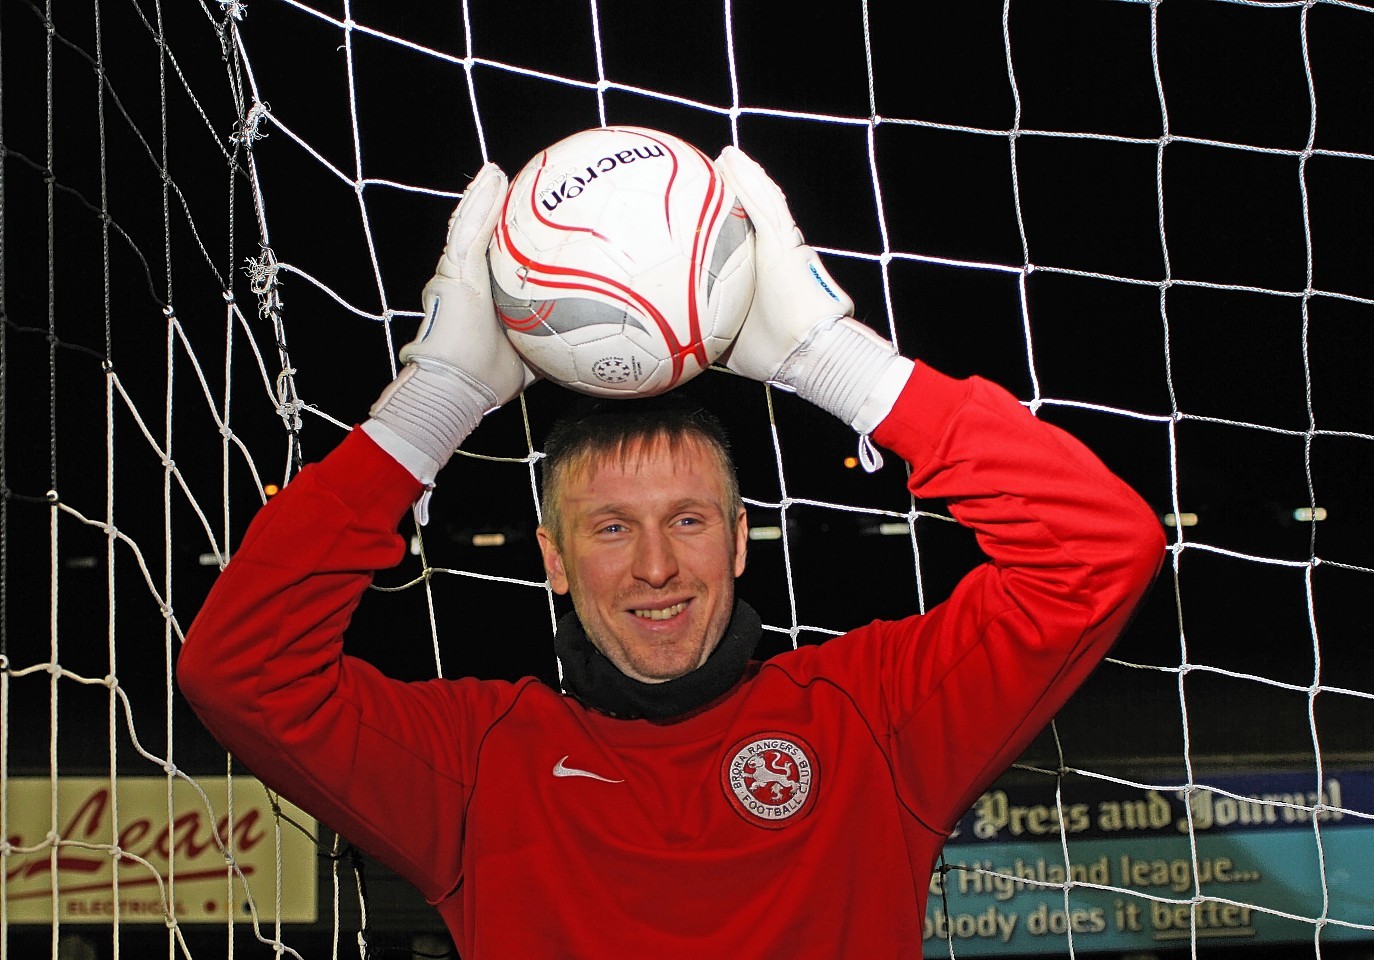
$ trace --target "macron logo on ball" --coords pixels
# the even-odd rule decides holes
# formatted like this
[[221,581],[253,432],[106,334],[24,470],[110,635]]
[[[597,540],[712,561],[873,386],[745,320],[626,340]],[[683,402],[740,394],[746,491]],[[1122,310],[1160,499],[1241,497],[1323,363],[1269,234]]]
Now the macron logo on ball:
[[550,214],[565,200],[571,200],[581,195],[591,182],[603,174],[608,174],[619,167],[641,160],[666,157],[663,147],[656,145],[640,146],[619,151],[613,155],[605,156],[586,166],[584,172],[566,175],[539,195],[540,202]]

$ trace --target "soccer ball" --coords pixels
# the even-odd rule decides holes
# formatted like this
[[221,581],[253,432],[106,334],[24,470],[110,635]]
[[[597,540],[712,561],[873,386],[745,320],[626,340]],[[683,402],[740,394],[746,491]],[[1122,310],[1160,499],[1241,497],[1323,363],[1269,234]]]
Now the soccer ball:
[[754,288],[753,227],[707,155],[675,136],[634,126],[586,130],[555,143],[530,160],[512,181],[488,254],[496,310],[514,347],[531,366],[548,379],[583,393],[615,398],[649,396],[667,391],[704,371],[733,342],[751,302]]

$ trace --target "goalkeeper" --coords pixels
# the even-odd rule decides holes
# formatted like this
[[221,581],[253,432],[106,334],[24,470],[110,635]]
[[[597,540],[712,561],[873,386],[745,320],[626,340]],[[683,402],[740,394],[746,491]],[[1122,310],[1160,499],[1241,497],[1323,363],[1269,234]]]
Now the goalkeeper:
[[[405,548],[397,526],[484,413],[512,400],[534,379],[507,343],[493,315],[484,256],[506,180],[493,164],[477,175],[455,213],[420,333],[401,353],[406,365],[363,425],[262,509],[195,621],[177,664],[181,688],[209,729],[265,782],[407,878],[439,909],[463,958],[919,957],[930,871],[950,830],[979,794],[1018,756],[1113,644],[1163,558],[1163,533],[1148,506],[1080,444],[983,379],[955,380],[908,358],[849,316],[852,305],[799,234],[780,191],[752,159],[728,147],[717,163],[756,227],[756,298],[725,363],[742,376],[783,385],[832,413],[910,464],[913,495],[944,499],[989,557],[927,614],[865,625],[828,642],[753,661],[762,625],[732,589],[745,564],[746,519],[719,427],[711,417],[649,401],[622,403],[558,427],[548,439],[540,545],[550,586],[575,604],[556,634],[566,693],[534,680],[398,682],[342,652],[344,630],[375,570],[398,564]],[[466,636],[462,643],[502,644],[502,636]]]

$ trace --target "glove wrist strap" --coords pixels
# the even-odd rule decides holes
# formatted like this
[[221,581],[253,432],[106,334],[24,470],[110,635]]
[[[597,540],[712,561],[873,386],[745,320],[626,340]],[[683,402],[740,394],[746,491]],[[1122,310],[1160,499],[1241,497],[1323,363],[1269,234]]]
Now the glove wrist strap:
[[426,486],[432,486],[438,473],[488,410],[498,406],[497,398],[490,390],[456,367],[430,358],[416,358],[404,368],[370,410],[371,417],[362,427],[384,449]]
[[806,340],[784,361],[776,379],[799,395],[841,419],[862,434],[868,434],[890,411],[914,366],[911,361],[897,354],[892,344],[852,318],[839,317],[818,325]]

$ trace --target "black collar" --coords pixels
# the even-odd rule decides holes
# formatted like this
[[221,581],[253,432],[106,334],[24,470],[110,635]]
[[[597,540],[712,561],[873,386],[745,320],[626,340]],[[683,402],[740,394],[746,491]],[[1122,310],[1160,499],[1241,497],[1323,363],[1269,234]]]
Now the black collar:
[[660,683],[646,683],[627,676],[615,666],[591,643],[575,613],[567,614],[559,621],[554,643],[556,653],[562,662],[564,690],[590,709],[621,719],[665,720],[680,717],[702,707],[726,693],[739,681],[761,638],[762,624],[756,612],[744,602],[737,599],[732,617],[720,642],[702,665],[688,674]]

